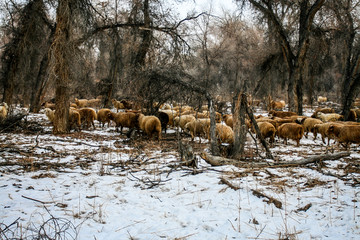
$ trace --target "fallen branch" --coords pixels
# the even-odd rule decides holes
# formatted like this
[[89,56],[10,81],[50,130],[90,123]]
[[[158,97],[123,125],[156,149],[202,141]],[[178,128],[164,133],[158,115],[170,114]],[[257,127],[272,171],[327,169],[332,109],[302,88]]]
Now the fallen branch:
[[241,188],[239,187],[234,185],[229,181],[223,177],[220,178],[220,183],[223,184],[224,184],[228,185],[231,189],[235,190],[239,190]]
[[299,208],[296,210],[294,211],[297,212],[304,211],[305,212],[313,205],[310,203],[308,204],[303,207]]
[[253,189],[251,189],[254,195],[258,197],[258,198],[262,198],[261,197],[268,199],[264,201],[266,201],[269,204],[273,203],[277,208],[282,209],[282,202],[278,201],[280,200],[275,199],[272,197],[270,197],[266,195],[265,194]]
[[201,156],[205,161],[213,166],[232,165],[243,168],[258,168],[271,167],[275,168],[282,167],[294,167],[308,164],[326,160],[336,160],[341,158],[350,156],[350,152],[341,152],[333,154],[328,154],[311,156],[307,158],[299,160],[290,161],[273,163],[274,162],[267,162],[263,161],[259,162],[244,161],[216,156],[211,155],[208,153],[202,152]]

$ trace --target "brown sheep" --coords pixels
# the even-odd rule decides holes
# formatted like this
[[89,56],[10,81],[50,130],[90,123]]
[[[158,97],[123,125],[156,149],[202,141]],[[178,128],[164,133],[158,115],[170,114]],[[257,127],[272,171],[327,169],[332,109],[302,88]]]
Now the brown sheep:
[[223,119],[226,125],[227,125],[232,128],[233,128],[233,116],[230,114],[225,114],[224,116],[223,114]]
[[[210,118],[210,112],[206,111],[207,112],[199,112],[195,114],[195,117],[198,118]],[[220,113],[219,112],[215,112],[215,119],[216,123],[221,123],[222,119],[222,117]]]
[[315,131],[314,130],[314,126],[317,124],[322,124],[323,122],[321,120],[313,118],[305,118],[304,120],[303,118],[302,124],[304,127],[305,136],[306,138],[308,137],[308,133],[310,132],[314,133],[313,134],[315,140],[317,136],[317,132]]
[[228,126],[220,123],[217,123],[216,126],[216,137],[218,141],[219,144],[224,143],[226,143],[233,144],[234,140],[234,133],[231,127]]
[[87,106],[92,108],[96,108],[96,109],[100,108],[101,104],[101,99],[97,98],[96,99],[92,99],[88,100],[88,102]]
[[158,140],[161,140],[161,123],[159,119],[155,116],[146,116],[142,114],[140,114],[138,119],[139,125],[141,130],[147,134],[150,139],[152,139],[154,133],[156,135]]
[[297,114],[297,113],[289,111],[279,111],[271,110],[270,112],[269,110],[269,115],[272,115],[272,117],[276,117],[283,118],[292,116],[296,116]]
[[199,137],[203,136],[206,138],[208,138],[209,134],[210,124],[210,119],[197,119],[187,123],[185,126],[185,130],[189,132],[191,135],[192,142],[197,135],[199,138],[199,143],[201,143],[201,138]]
[[73,128],[78,131],[82,130],[81,129],[81,118],[79,112],[75,110],[71,109],[69,111],[69,125],[70,129],[74,129]]
[[356,115],[357,119],[356,120],[360,118],[360,109],[352,109],[352,111],[354,111]]
[[355,143],[359,144],[360,142],[360,126],[358,125],[343,125],[331,124],[328,129],[327,131],[328,135],[333,134],[338,142],[340,143],[338,144],[345,144],[344,146],[347,150],[349,142],[350,143]]
[[81,119],[81,123],[82,123],[84,128],[87,129],[92,126],[93,126],[94,129],[96,129],[94,122],[96,119],[97,121],[97,115],[95,110],[91,108],[80,108],[82,109],[77,109],[78,113],[79,112]]
[[113,99],[111,100],[114,107],[114,109],[115,107],[118,113],[119,109],[124,109],[125,108],[123,104],[124,103],[120,103],[122,102],[115,100],[117,99]]
[[303,136],[304,132],[304,129],[302,125],[295,123],[285,123],[278,127],[277,134],[279,137],[284,139],[284,143],[287,144],[287,139],[291,139],[297,142],[297,146],[299,146],[300,140]]
[[312,118],[316,118],[318,113],[320,112],[325,113],[335,113],[335,110],[331,108],[319,108],[315,110],[315,111],[311,116]]
[[196,119],[195,118],[193,115],[181,115],[174,118],[174,124],[176,127],[180,127],[183,131],[185,128],[185,126],[187,123],[192,121]]
[[277,128],[278,127],[285,123],[295,123],[296,121],[296,119],[290,118],[288,117],[284,118],[280,118],[276,117],[273,119],[276,123]]
[[283,110],[281,109],[285,108],[285,101],[281,100],[282,101],[277,101],[271,100],[270,103],[270,109],[275,110]]
[[79,99],[75,98],[75,104],[76,104],[78,108],[84,108],[88,106],[88,100],[86,99]]
[[109,114],[111,111],[111,110],[107,108],[102,108],[104,109],[100,109],[97,113],[97,119],[100,123],[102,128],[103,127],[104,127],[107,122],[108,126],[109,128],[110,126],[111,118],[110,120],[109,115]]
[[275,128],[276,129],[278,128],[279,124],[276,120],[271,119],[267,117],[262,117],[257,119],[256,118],[257,123],[264,122],[268,122],[272,124]]
[[[329,145],[330,141],[330,139],[335,139],[333,135],[328,135],[328,130],[329,126],[333,124],[337,124],[338,123],[334,123],[330,122],[329,123],[315,124],[314,127],[314,137],[317,133],[321,134],[322,140],[324,144],[326,144],[325,139],[326,138],[328,138],[328,142],[327,145]],[[338,124],[340,125],[342,125],[343,124]]]
[[[264,139],[269,138],[269,142],[272,143],[274,143],[274,141],[276,130],[274,125],[268,122],[258,122],[258,126],[261,134]],[[255,132],[254,128],[252,131]]]
[[48,102],[46,102],[41,105],[41,106],[45,108],[48,108],[52,110],[55,110],[56,107],[54,103]]
[[115,122],[116,126],[115,125],[117,132],[119,127],[120,127],[120,133],[122,133],[123,127],[125,127],[129,128],[129,130],[136,128],[139,128],[138,121],[139,114],[132,112],[121,112],[117,113],[112,112],[108,113],[108,118],[111,120]]
[[124,100],[124,99],[119,102],[122,103],[125,109],[133,109],[134,105],[134,103],[128,100]]

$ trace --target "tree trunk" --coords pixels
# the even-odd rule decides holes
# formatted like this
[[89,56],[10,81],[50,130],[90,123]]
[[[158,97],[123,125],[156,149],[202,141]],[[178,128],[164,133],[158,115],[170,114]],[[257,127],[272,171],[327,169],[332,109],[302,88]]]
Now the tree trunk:
[[210,147],[212,155],[216,156],[220,155],[218,144],[216,137],[216,127],[215,112],[213,102],[213,101],[209,96],[208,101],[208,105],[210,116]]
[[[141,29],[142,41],[136,56],[135,62],[136,66],[143,66],[145,65],[145,61],[146,55],[149,50],[150,45],[152,40],[152,31],[148,29],[143,29],[142,31]],[[144,0],[143,7],[143,12],[145,28],[151,26],[152,20],[151,22],[150,11],[149,0]]]
[[46,53],[40,65],[40,67],[37,78],[36,79],[34,88],[31,95],[30,103],[30,107],[29,111],[34,113],[38,113],[40,110],[43,96],[44,96],[48,81],[48,76],[47,71],[49,64],[48,53]]
[[246,138],[247,128],[245,121],[246,107],[244,104],[246,103],[246,96],[243,92],[239,92],[236,96],[234,111],[233,115],[234,127],[234,145],[232,153],[232,158],[236,159],[240,159],[243,156]]
[[69,97],[70,73],[71,58],[72,54],[71,43],[71,31],[72,33],[71,24],[71,13],[72,5],[74,0],[60,0],[57,10],[57,23],[55,32],[54,41],[52,45],[52,53],[55,59],[54,58],[55,63],[53,72],[52,77],[55,78],[56,91],[56,95],[55,99],[56,103],[55,116],[53,131],[54,134],[58,134],[67,133],[69,130],[69,125],[68,121],[70,100]]

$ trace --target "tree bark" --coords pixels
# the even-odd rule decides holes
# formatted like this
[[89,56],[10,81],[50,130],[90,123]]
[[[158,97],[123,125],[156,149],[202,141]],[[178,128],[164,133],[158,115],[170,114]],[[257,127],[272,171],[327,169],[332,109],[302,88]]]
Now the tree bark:
[[57,22],[54,39],[52,46],[52,52],[55,62],[52,77],[55,78],[56,91],[56,95],[55,99],[56,103],[55,116],[53,131],[54,134],[61,134],[69,132],[69,125],[68,121],[70,101],[69,95],[70,75],[70,69],[72,52],[71,45],[72,30],[71,21],[71,13],[72,5],[74,0],[60,0],[57,10],[56,22]]

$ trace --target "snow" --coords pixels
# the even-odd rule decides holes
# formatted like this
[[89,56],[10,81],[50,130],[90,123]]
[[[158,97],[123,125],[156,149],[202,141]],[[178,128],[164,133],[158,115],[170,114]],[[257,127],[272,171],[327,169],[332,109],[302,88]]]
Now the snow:
[[[45,132],[36,134],[22,133],[2,133],[0,137],[1,141],[0,164],[0,225],[2,230],[8,225],[7,231],[0,231],[0,240],[21,235],[23,239],[31,239],[39,233],[55,234],[54,225],[66,230],[58,239],[285,239],[357,239],[360,233],[359,172],[346,172],[345,166],[349,164],[359,164],[360,154],[359,147],[352,144],[350,157],[337,160],[323,162],[322,172],[317,170],[318,165],[313,164],[303,167],[283,168],[249,169],[230,166],[212,167],[198,156],[198,169],[180,166],[176,144],[164,140],[160,142],[142,139],[133,143],[115,131],[114,127],[104,129],[90,130],[66,135],[54,136],[44,114],[30,114],[27,121],[38,121],[43,127]],[[314,142],[310,133],[308,139],[302,138],[299,148],[294,141],[289,140],[286,146],[279,139],[271,150],[281,161],[301,159],[310,155],[324,154],[328,149],[318,137]],[[259,198],[254,193],[254,189],[281,202],[282,208],[276,207],[274,203],[267,203],[265,198]],[[207,141],[190,143],[190,137],[183,137],[199,153],[207,148]],[[220,181],[223,177],[239,190],[235,190]],[[308,204],[312,205],[307,211],[300,211]],[[248,144],[254,146],[253,142],[249,136]],[[20,163],[13,165],[8,162]],[[342,150],[334,148],[335,152]],[[17,224],[11,225],[15,220]]]

